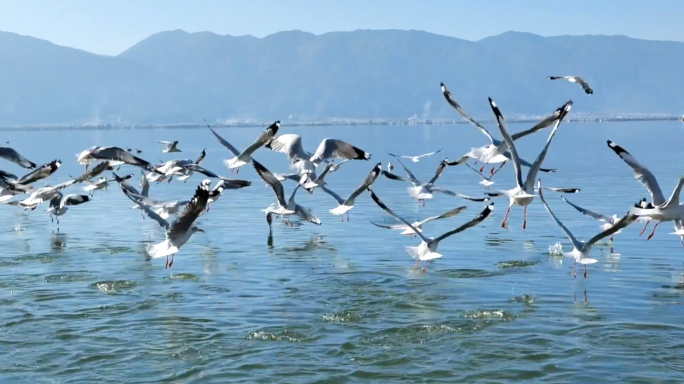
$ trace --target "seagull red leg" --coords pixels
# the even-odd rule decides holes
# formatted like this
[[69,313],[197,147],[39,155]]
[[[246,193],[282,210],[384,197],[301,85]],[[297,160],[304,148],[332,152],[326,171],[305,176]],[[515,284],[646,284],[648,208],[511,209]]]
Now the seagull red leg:
[[652,233],[648,236],[647,241],[651,239],[654,236],[656,229],[661,222],[659,221],[654,227]]
[[526,216],[527,204],[524,208],[523,217],[524,217],[523,224],[523,228],[525,231],[526,227]]
[[643,235],[643,234],[646,230],[650,223],[650,220],[648,220],[645,226],[639,234],[640,236]]
[[507,219],[511,209],[511,207],[510,205],[507,211],[504,219],[501,226],[503,228],[507,227],[506,226]]

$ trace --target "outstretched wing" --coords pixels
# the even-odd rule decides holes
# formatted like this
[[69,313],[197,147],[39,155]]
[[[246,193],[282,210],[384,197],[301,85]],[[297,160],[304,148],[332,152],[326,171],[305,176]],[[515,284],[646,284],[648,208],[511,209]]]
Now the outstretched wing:
[[118,147],[102,147],[91,152],[91,156],[96,159],[116,161],[120,161],[130,165],[141,167],[157,173],[156,167],[147,161],[137,157]]
[[437,216],[435,216],[429,217],[421,221],[420,224],[422,225],[428,222],[443,219],[452,217],[457,215],[467,209],[467,207],[465,206],[461,206],[456,208]]
[[61,160],[55,160],[51,162],[43,165],[36,169],[32,172],[23,176],[16,181],[16,183],[26,185],[30,184],[48,177],[58,170],[62,163]]
[[367,176],[364,181],[351,195],[345,202],[345,204],[350,202],[354,202],[356,197],[357,197],[372,185],[378,177],[381,171],[381,163],[378,163]]
[[241,153],[243,154],[250,155],[258,149],[266,144],[271,141],[277,132],[280,126],[280,121],[276,121],[263,131],[257,139],[248,147]]
[[224,139],[217,133],[207,124],[207,126],[219,142],[221,144],[225,147],[232,153],[237,157],[240,153],[238,150]]
[[338,203],[339,204],[344,204],[344,202],[346,201],[333,191],[329,189],[324,185],[318,187],[326,193],[334,198]]
[[523,182],[521,165],[520,158],[512,138],[508,132],[506,127],[505,120],[499,109],[494,101],[490,97],[488,100],[497,120],[498,125],[505,142],[508,145],[515,173],[516,182],[518,187],[522,189],[524,186]]
[[131,200],[138,205],[139,208],[149,217],[158,223],[159,226],[165,229],[169,229],[169,223],[158,214],[151,209],[148,205],[142,203],[140,198],[132,194],[128,193],[124,189],[124,194]]
[[167,233],[168,238],[174,238],[180,236],[184,236],[192,226],[193,223],[206,208],[208,201],[210,192],[206,185],[200,184],[197,188],[194,196],[190,202],[186,205],[184,210],[180,213],[175,221],[170,226]]
[[414,231],[414,233],[420,237],[424,242],[428,243],[430,240],[423,235],[421,231],[417,229],[409,222],[403,218],[394,213],[391,209],[384,204],[374,192],[373,190],[369,189],[372,198],[377,205],[386,212],[392,216],[396,219],[402,222]]
[[434,184],[438,179],[441,175],[446,167],[449,166],[447,162],[443,160],[439,165],[436,170],[436,172],[434,176],[428,181],[428,184]]
[[401,165],[407,175],[410,182],[415,184],[419,184],[421,183],[406,167],[397,156],[390,153],[387,153],[396,158],[397,158],[397,162]]
[[478,214],[475,218],[468,222],[434,239],[432,242],[437,243],[453,235],[475,226],[484,221],[490,215],[494,208],[494,204],[493,203],[486,206],[484,210]]
[[465,119],[469,122],[477,127],[483,133],[489,138],[492,143],[494,143],[494,140],[490,133],[480,124],[467,115],[464,111],[451,95],[451,94],[447,89],[443,82],[440,84],[443,95],[448,103]]
[[666,202],[665,201],[663,194],[655,177],[647,168],[643,166],[628,152],[625,149],[609,140],[606,142],[612,150],[632,168],[635,177],[645,188],[649,190],[653,200],[653,205],[658,206]]
[[454,192],[444,188],[440,187],[434,187],[431,190],[432,192],[436,192],[445,194],[450,196],[459,197],[463,199],[475,202],[483,202],[491,200],[487,197],[472,197]]
[[549,147],[556,132],[564,117],[569,111],[572,105],[572,101],[569,101],[564,107],[559,118],[556,122],[554,127],[547,140],[546,144],[529,170],[525,184],[525,188],[529,189],[533,188],[535,180],[543,162],[545,158]]
[[616,224],[604,231],[596,235],[584,243],[580,251],[585,252],[594,244],[602,239],[613,235],[624,228],[633,223],[639,217],[630,212],[629,212],[619,220]]
[[603,221],[608,223],[612,222],[612,218],[606,216],[583,208],[573,203],[568,200],[563,196],[560,197],[567,203],[574,208],[579,212],[584,215],[586,215],[600,221]]
[[294,134],[286,134],[274,138],[267,143],[265,147],[272,150],[272,151],[284,153],[294,162],[297,160],[308,160],[312,156],[303,149],[301,136]]
[[285,199],[283,186],[271,172],[258,162],[255,160],[253,160],[254,167],[257,172],[264,182],[270,186],[273,190],[280,205],[283,207],[287,206],[287,202]]
[[82,204],[86,202],[90,201],[90,197],[88,195],[70,194],[65,196],[64,196],[61,201],[61,206],[73,206]]
[[15,150],[9,147],[0,146],[0,157],[8,161],[15,163],[24,168],[31,169],[35,168],[37,165],[21,155]]
[[76,183],[79,183],[87,181],[103,173],[104,171],[113,169],[109,161],[105,161],[107,160],[101,162],[82,175],[74,179]]
[[573,244],[574,248],[578,249],[578,250],[582,248],[584,244],[576,238],[574,236],[569,230],[556,216],[550,208],[545,200],[542,189],[540,180],[537,185],[538,185],[539,195],[541,199],[543,204],[548,212],[556,223],[562,230],[570,240]]
[[341,140],[327,138],[322,141],[314,154],[310,159],[310,161],[316,161],[336,158],[340,159],[361,160],[367,160],[371,159],[371,154],[366,152],[361,149]]
[[[543,119],[533,127],[527,130],[513,134],[512,138],[514,141],[545,128],[552,126],[561,116],[565,107],[565,103],[564,105],[558,108],[554,113],[547,117]],[[572,99],[568,103],[572,104]]]

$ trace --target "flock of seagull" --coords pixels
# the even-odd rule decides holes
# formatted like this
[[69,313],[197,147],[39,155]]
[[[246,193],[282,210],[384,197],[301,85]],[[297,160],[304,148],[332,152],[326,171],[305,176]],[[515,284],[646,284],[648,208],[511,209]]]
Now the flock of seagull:
[[[396,220],[396,224],[370,223],[380,228],[400,231],[401,235],[416,237],[421,241],[417,247],[406,247],[408,254],[416,261],[415,270],[423,260],[425,273],[429,261],[443,256],[437,252],[440,242],[481,223],[491,216],[494,206],[492,198],[501,196],[509,199],[508,209],[501,226],[505,228],[513,206],[523,206],[523,230],[527,225],[526,209],[538,196],[552,218],[573,244],[573,251],[564,254],[584,266],[584,278],[587,274],[586,266],[598,261],[590,257],[591,247],[602,239],[613,236],[635,221],[646,222],[642,235],[651,221],[657,222],[648,238],[652,238],[660,222],[673,221],[684,246],[684,206],[679,204],[679,197],[684,181],[684,176],[666,201],[654,175],[623,148],[611,141],[606,143],[633,171],[636,179],[650,192],[651,200],[641,199],[623,216],[607,216],[578,206],[563,197],[564,201],[581,213],[603,222],[600,232],[586,241],[581,241],[560,221],[546,201],[544,191],[560,193],[576,193],[580,189],[543,186],[539,178],[540,172],[556,172],[552,169],[541,168],[554,136],[574,103],[570,100],[531,128],[514,134],[509,133],[504,117],[496,103],[490,98],[489,103],[496,120],[502,139],[497,139],[482,125],[470,117],[457,102],[442,82],[441,91],[447,103],[468,122],[478,128],[489,140],[489,144],[471,150],[456,161],[442,160],[431,179],[426,182],[420,180],[407,168],[402,159],[418,162],[442,150],[416,156],[389,154],[404,171],[405,177],[394,173],[395,165],[390,161],[384,170],[381,163],[376,163],[357,188],[347,197],[342,197],[332,190],[326,180],[343,164],[351,160],[370,160],[372,155],[345,141],[329,138],[323,139],[314,153],[304,150],[301,136],[294,134],[277,135],[281,122],[276,121],[264,130],[251,145],[240,151],[207,125],[217,141],[233,156],[222,163],[232,172],[239,173],[241,167],[251,164],[259,176],[274,191],[275,201],[264,209],[271,237],[273,219],[279,217],[286,223],[292,224],[292,217],[317,225],[322,223],[310,210],[296,202],[295,195],[300,188],[311,194],[317,189],[333,198],[335,206],[328,212],[348,221],[356,199],[367,191],[376,205]],[[210,210],[210,203],[215,202],[227,190],[250,187],[251,181],[223,177],[200,165],[207,154],[204,149],[197,159],[176,159],[155,165],[133,154],[141,154],[141,150],[94,146],[79,153],[77,162],[85,166],[85,173],[60,184],[37,187],[32,184],[47,178],[58,170],[63,162],[55,160],[39,167],[10,147],[0,147],[0,157],[32,171],[20,177],[0,169],[0,203],[17,206],[26,210],[34,210],[44,202],[48,203],[47,213],[56,221],[72,207],[89,202],[96,191],[107,189],[110,183],[116,183],[143,217],[147,216],[165,230],[165,241],[147,246],[147,253],[153,258],[166,257],[166,268],[173,266],[173,257],[194,233],[205,232],[194,224],[197,219]],[[484,209],[471,220],[437,237],[428,237],[423,230],[424,224],[460,215],[467,207],[463,206],[413,223],[398,215],[381,200],[371,186],[381,175],[391,180],[410,184],[407,190],[410,197],[423,204],[437,193],[485,204]],[[446,167],[464,165],[481,176],[485,191],[482,196],[467,196],[436,185]],[[208,178],[201,182],[190,200],[164,201],[149,197],[150,183],[172,182],[173,178],[186,182],[195,172]],[[544,147],[532,163],[521,158],[515,143],[518,139],[552,127]],[[252,156],[262,147],[285,154],[293,171],[289,174],[272,173]],[[490,191],[494,177],[508,161],[512,164],[516,185],[509,189]],[[128,182],[134,175],[119,176],[116,172],[123,164],[141,168],[140,191]],[[563,79],[580,84],[587,94],[593,93],[587,82],[577,76],[549,76],[550,80]],[[164,153],[182,153],[177,141],[162,141]],[[63,194],[64,189],[83,183],[84,194]],[[295,183],[288,199],[285,194],[284,183],[289,180]],[[101,176],[111,170],[112,178]],[[479,170],[473,165],[478,162],[483,163]],[[493,166],[489,172],[485,172],[485,166]]]

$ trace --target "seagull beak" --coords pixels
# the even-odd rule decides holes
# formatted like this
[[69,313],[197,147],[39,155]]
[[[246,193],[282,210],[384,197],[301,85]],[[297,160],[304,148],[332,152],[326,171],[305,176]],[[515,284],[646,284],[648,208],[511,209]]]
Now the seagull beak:
[[206,232],[202,229],[198,228],[197,231],[198,232],[204,233]]

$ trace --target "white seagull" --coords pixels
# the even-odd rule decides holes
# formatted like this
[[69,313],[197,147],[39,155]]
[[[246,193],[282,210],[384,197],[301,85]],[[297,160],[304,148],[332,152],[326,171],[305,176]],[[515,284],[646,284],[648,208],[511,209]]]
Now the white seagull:
[[513,189],[496,193],[487,193],[491,196],[496,196],[505,195],[509,197],[509,206],[501,226],[505,229],[508,216],[513,205],[519,205],[524,207],[523,218],[523,229],[526,229],[526,215],[527,207],[534,199],[534,183],[552,140],[563,118],[571,108],[572,102],[570,101],[562,108],[561,113],[556,121],[554,126],[544,147],[528,172],[527,179],[523,182],[522,169],[519,156],[513,140],[506,127],[505,120],[495,102],[489,97],[490,105],[496,117],[501,133],[511,152],[514,172],[517,186]]
[[25,209],[35,209],[37,206],[45,201],[51,200],[55,197],[61,194],[60,191],[74,184],[74,180],[69,180],[69,181],[59,184],[53,187],[48,185],[43,186],[45,187],[35,189],[31,191],[31,195],[27,198],[19,202],[16,204]]
[[267,213],[270,213],[282,216],[287,216],[296,215],[307,221],[317,225],[321,224],[320,220],[316,217],[307,209],[295,202],[295,195],[300,186],[299,182],[291,194],[289,201],[285,201],[283,185],[275,178],[275,176],[256,160],[252,160],[254,167],[259,175],[273,190],[276,196],[278,203],[277,208],[274,203],[263,211]]
[[133,155],[118,147],[103,147],[95,146],[82,152],[79,156],[79,162],[88,165],[91,160],[110,160],[110,166],[118,165],[123,163],[139,167],[153,172],[157,172],[154,165],[140,158]]
[[164,145],[163,153],[167,153],[182,152],[177,146],[179,142],[177,141],[169,142],[171,141],[160,141],[159,143],[163,145]]
[[[280,127],[280,121],[277,121],[272,124],[248,147],[232,159],[224,160],[224,164],[230,169],[238,168],[252,161],[252,157],[251,156],[256,150],[265,145],[274,137]],[[225,140],[219,140],[225,147]],[[214,135],[219,137],[214,131]],[[226,146],[229,150],[228,146]]]
[[442,151],[442,149],[439,149],[439,150],[425,154],[420,155],[416,156],[411,156],[403,155],[401,156],[390,153],[387,153],[391,156],[398,158],[398,157],[403,158],[409,159],[413,161],[415,163],[419,162],[421,158],[431,156],[438,153]]
[[394,168],[394,165],[390,162],[389,161],[387,166],[388,172],[392,172]]
[[572,234],[555,215],[548,205],[544,198],[541,188],[541,183],[539,180],[538,184],[540,197],[546,209],[556,223],[562,230],[573,244],[573,251],[569,253],[564,253],[564,256],[573,257],[574,261],[573,268],[573,275],[576,275],[575,265],[576,261],[585,266],[584,277],[586,278],[587,274],[586,265],[596,263],[596,259],[589,258],[589,254],[592,246],[603,238],[613,235],[632,223],[638,217],[630,212],[625,216],[621,218],[613,225],[585,242],[581,241],[576,238]]
[[371,171],[366,177],[361,185],[346,199],[341,198],[340,196],[325,186],[320,186],[321,190],[322,190],[334,198],[338,202],[338,207],[330,210],[330,213],[337,216],[347,214],[347,221],[349,221],[349,216],[348,212],[354,207],[355,199],[370,187],[375,181],[382,171],[381,167],[381,163],[377,163]]
[[[465,112],[452,96],[443,83],[440,83],[443,95],[449,105],[457,111],[464,119],[477,127],[481,132],[487,136],[491,144],[478,148],[472,148],[471,151],[462,156],[462,158],[471,158],[486,163],[498,163],[513,159],[506,140],[500,140],[496,139],[479,123],[466,114]],[[543,119],[533,127],[527,130],[511,135],[513,141],[517,140],[545,128],[552,126],[559,118],[564,107],[560,107],[553,114]],[[521,165],[526,167],[530,167],[533,165],[523,159],[518,159]],[[547,169],[541,168],[541,172],[555,172],[555,169]],[[484,171],[484,164],[480,170]]]
[[676,220],[675,223],[675,232],[670,233],[672,234],[679,235],[680,237],[680,241],[683,247],[684,247],[684,221],[680,220]]
[[95,191],[98,190],[107,190],[109,183],[110,182],[114,180],[112,179],[108,179],[104,177],[100,177],[99,181],[93,182],[89,181],[85,181],[88,185],[82,189],[85,191],[88,192],[91,198],[93,196]]
[[[447,218],[455,216],[468,208],[465,206],[461,206],[444,213],[440,215],[436,216],[429,217],[423,220],[414,222],[411,224],[413,228],[417,229],[418,231],[422,232],[422,226],[429,222]],[[413,229],[405,224],[394,224],[390,225],[371,222],[371,224],[381,228],[395,230],[401,230],[401,235],[413,236],[417,236]]]
[[444,188],[435,186],[436,182],[439,178],[449,163],[444,159],[439,165],[434,176],[426,183],[419,180],[407,169],[401,160],[397,159],[399,163],[404,169],[408,178],[406,179],[389,172],[381,172],[389,179],[408,182],[414,185],[411,187],[407,188],[408,194],[419,202],[425,203],[425,200],[433,198],[433,193],[442,193],[451,196],[456,196],[468,200],[478,202],[488,201],[488,198],[476,198],[456,193]]
[[552,80],[563,79],[568,81],[572,83],[579,83],[586,94],[593,94],[593,91],[589,85],[585,80],[580,77],[576,76],[547,76],[547,79]]
[[453,235],[475,226],[485,220],[491,213],[494,207],[493,203],[486,206],[484,210],[480,213],[472,220],[453,230],[447,232],[436,238],[427,238],[419,229],[415,227],[409,222],[403,218],[397,215],[382,202],[373,191],[369,189],[372,198],[378,206],[395,218],[401,221],[413,231],[422,241],[418,247],[406,247],[407,253],[417,260],[413,270],[418,268],[420,261],[425,261],[425,266],[422,272],[426,272],[428,260],[429,261],[443,256],[437,252],[439,244],[441,241]]
[[[668,200],[666,200],[654,175],[647,168],[643,166],[628,152],[623,148],[609,140],[606,142],[610,148],[632,168],[635,178],[650,192],[652,199],[652,205],[645,205],[646,208],[632,208],[632,212],[638,216],[647,218],[658,221],[654,227],[652,233],[648,236],[647,240],[649,240],[654,236],[656,229],[661,222],[668,221],[684,220],[684,206],[680,205],[680,194],[681,190],[684,185],[684,177],[680,177],[676,186]],[[641,233],[645,231],[650,221],[649,220]]]
[[[146,250],[152,258],[157,258],[166,256],[166,268],[173,266],[173,257],[179,250],[191,237],[194,233],[201,232],[205,231],[193,225],[195,221],[206,208],[209,197],[209,191],[206,185],[201,184],[197,188],[194,196],[174,222],[170,224],[146,205],[136,196],[126,193],[129,198],[136,203],[140,204],[142,211],[159,224],[159,226],[166,230],[166,238],[162,243],[148,245]],[[168,256],[173,256],[169,264]]]
[[47,211],[51,218],[53,222],[56,220],[56,222],[59,226],[59,218],[57,217],[64,215],[68,211],[68,207],[78,205],[90,201],[90,197],[86,195],[71,194],[63,196],[61,192],[57,192],[57,194],[51,199],[49,203],[49,207]]
[[[479,175],[483,179],[478,183],[483,186],[487,189],[496,182],[492,181],[494,175],[500,171],[506,163],[507,161],[502,162],[500,166],[493,172],[491,172],[489,176],[485,176],[483,172],[471,166],[467,161],[462,162],[469,168]],[[447,164],[450,165],[456,165],[454,164]]]

